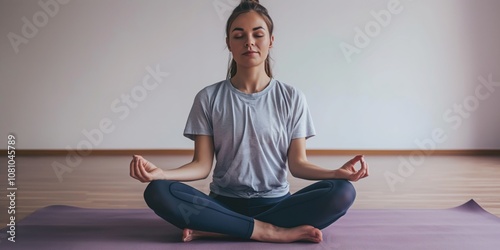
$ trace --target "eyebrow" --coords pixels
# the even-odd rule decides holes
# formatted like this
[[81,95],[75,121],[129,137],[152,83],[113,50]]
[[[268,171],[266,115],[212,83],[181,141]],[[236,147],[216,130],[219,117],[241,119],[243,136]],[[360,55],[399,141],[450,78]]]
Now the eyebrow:
[[[237,27],[233,29],[232,32],[237,31],[244,31],[244,29],[239,27]],[[261,26],[259,26],[252,29],[254,31],[261,29],[266,30]]]

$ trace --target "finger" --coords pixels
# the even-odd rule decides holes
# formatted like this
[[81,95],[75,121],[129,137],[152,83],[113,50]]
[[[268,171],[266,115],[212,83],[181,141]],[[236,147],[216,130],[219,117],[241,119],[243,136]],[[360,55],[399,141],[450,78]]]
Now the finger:
[[147,160],[143,158],[141,162],[143,163],[143,167],[147,170],[150,170],[151,168],[151,163]]
[[148,173],[152,171],[152,166],[153,164],[147,160],[143,158],[141,161],[141,162],[143,165],[143,167]]
[[145,176],[144,172],[144,167],[141,159],[139,158],[138,157],[136,161],[135,172],[137,176],[140,181],[144,181],[146,176]]
[[354,170],[355,172],[355,168],[354,167],[356,163],[360,160],[361,156],[359,155],[356,156],[351,159],[346,163],[343,166],[343,168],[347,168],[351,170]]
[[360,170],[361,171],[358,171],[354,173],[350,176],[349,180],[354,181],[358,181],[364,173],[364,172]]
[[135,173],[136,176],[139,181],[144,182],[144,175],[142,171],[143,167],[140,158],[136,158],[135,163],[134,169]]
[[369,170],[368,165],[365,160],[364,157],[361,160],[361,169],[359,170],[364,170],[365,172],[365,174],[361,177],[363,178],[369,175]]
[[143,156],[139,157],[139,161],[141,168],[146,170],[146,172],[149,172],[150,170],[150,162],[143,157],[141,157]]
[[149,178],[150,174],[149,171],[150,173],[149,167],[148,169],[150,162],[143,158],[140,161],[141,169],[140,167],[141,171],[141,173],[147,178]]
[[362,155],[357,155],[354,157],[350,160],[349,159],[349,163],[352,163],[353,164],[361,160],[359,159],[362,159]]
[[364,171],[365,173],[367,169],[367,165],[365,160],[362,156],[362,158],[360,158],[361,167],[360,170]]
[[356,180],[356,181],[367,176],[367,164],[364,160],[364,158],[362,158],[360,159],[361,167],[358,171],[355,171],[354,176],[354,177]]
[[354,174],[348,179],[353,182],[357,182],[359,180],[359,176],[356,174]]
[[151,181],[151,179],[150,175],[147,171],[145,167],[145,163],[143,162],[146,160],[142,160],[141,163],[141,167],[139,169],[142,179],[142,181]]
[[139,160],[144,158],[140,155],[134,155],[134,159],[136,159],[138,161]]
[[136,178],[135,169],[135,160],[136,162],[135,158],[133,158],[130,163],[130,175],[131,177]]
[[366,172],[365,177],[368,176],[369,176],[369,166],[367,162],[366,165]]

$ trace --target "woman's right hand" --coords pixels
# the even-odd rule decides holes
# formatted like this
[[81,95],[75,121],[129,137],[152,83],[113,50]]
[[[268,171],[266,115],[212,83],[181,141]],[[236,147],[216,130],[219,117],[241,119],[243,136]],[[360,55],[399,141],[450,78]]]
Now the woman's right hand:
[[139,155],[134,155],[132,160],[130,164],[130,176],[133,178],[138,180],[142,182],[150,182],[154,180],[164,179],[164,174],[163,170],[159,168]]

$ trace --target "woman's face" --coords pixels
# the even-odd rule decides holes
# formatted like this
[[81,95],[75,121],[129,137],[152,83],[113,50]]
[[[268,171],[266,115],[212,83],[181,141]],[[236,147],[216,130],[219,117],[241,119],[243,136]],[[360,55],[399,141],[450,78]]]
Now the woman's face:
[[268,55],[270,47],[271,47],[274,40],[274,36],[271,36],[266,23],[262,17],[257,13],[253,11],[239,15],[230,26],[229,35],[226,39],[228,49],[232,52],[234,60],[237,62],[238,67],[249,68],[258,66],[263,64]]

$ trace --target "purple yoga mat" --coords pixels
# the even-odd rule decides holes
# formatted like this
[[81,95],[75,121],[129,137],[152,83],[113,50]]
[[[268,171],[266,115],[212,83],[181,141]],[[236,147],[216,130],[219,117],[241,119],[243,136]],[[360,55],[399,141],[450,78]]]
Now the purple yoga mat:
[[287,244],[265,243],[233,239],[199,240],[187,243],[180,242],[181,231],[158,217],[148,209],[90,209],[56,205],[43,208],[36,211],[17,224],[15,244],[7,240],[7,228],[0,229],[0,249],[86,249],[201,249],[205,250],[218,249],[285,249],[289,250],[296,249],[438,249],[500,249],[500,219],[484,210],[475,201],[472,200],[458,207],[447,209],[418,209],[350,210],[346,215],[329,227],[323,230],[324,241],[318,244],[310,243],[293,243]]

